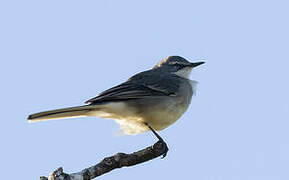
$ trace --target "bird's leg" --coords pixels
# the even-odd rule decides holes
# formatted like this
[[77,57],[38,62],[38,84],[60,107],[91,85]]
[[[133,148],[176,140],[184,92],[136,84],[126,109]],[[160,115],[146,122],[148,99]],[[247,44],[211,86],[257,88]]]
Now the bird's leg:
[[162,146],[164,149],[164,153],[162,158],[166,157],[168,150],[169,150],[165,142],[162,138],[149,124],[145,122],[144,124],[148,127],[159,140],[159,142],[164,146]]
[[159,141],[163,141],[164,143],[164,141],[158,133],[147,123],[144,123],[153,133],[159,140]]

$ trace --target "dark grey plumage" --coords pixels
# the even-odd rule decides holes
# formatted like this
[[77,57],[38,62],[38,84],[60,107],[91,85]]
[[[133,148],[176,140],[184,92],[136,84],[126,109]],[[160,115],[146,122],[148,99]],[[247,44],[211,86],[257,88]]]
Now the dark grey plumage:
[[85,102],[86,103],[96,104],[101,103],[112,101],[120,101],[134,99],[145,98],[155,96],[171,96],[176,95],[176,92],[178,92],[179,87],[183,78],[172,73],[177,71],[190,65],[191,63],[185,59],[179,56],[170,56],[165,58],[155,65],[152,69],[138,73],[130,78],[125,82],[121,84],[111,88],[101,93],[97,96]]

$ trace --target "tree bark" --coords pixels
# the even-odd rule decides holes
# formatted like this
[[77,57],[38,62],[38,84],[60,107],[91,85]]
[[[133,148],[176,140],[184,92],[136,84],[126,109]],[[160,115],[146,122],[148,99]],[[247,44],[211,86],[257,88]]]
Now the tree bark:
[[163,140],[160,140],[151,146],[133,153],[129,154],[122,153],[118,153],[112,156],[104,158],[102,161],[95,165],[87,168],[79,172],[70,174],[64,173],[62,167],[58,168],[49,174],[49,177],[40,177],[40,180],[90,180],[94,178],[109,172],[112,170],[128,166],[132,166],[138,164],[151,160],[162,155],[163,155],[163,159],[166,155],[168,150],[168,148],[166,144]]

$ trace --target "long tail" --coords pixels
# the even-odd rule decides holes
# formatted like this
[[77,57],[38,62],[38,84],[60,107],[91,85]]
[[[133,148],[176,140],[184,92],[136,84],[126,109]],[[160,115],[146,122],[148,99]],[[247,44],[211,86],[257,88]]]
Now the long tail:
[[89,105],[84,105],[86,106],[81,106],[66,108],[53,110],[36,113],[28,116],[28,121],[31,122],[41,121],[45,120],[58,119],[71,118],[87,116],[87,112],[88,113],[93,110],[96,110],[96,107]]

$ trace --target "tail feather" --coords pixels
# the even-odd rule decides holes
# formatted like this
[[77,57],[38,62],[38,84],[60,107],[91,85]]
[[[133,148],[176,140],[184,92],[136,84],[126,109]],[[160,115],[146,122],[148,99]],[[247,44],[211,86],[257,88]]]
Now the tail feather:
[[28,116],[28,121],[31,122],[41,121],[45,120],[58,119],[70,118],[81,117],[86,116],[88,112],[89,112],[96,109],[97,108],[89,105],[85,105],[87,106],[81,106],[66,108],[53,110],[36,113]]

